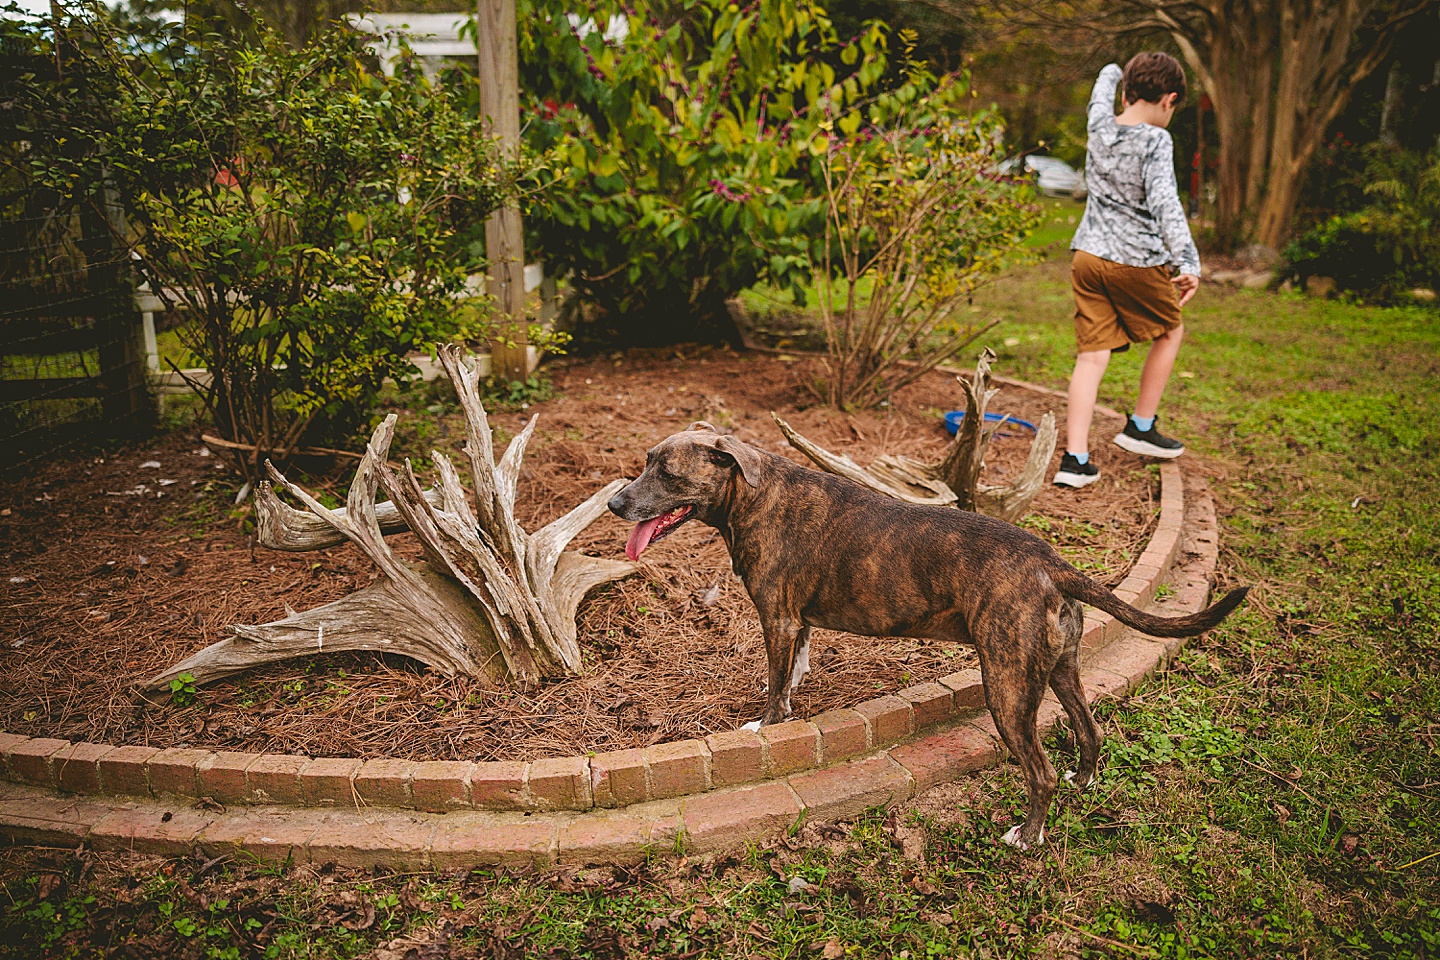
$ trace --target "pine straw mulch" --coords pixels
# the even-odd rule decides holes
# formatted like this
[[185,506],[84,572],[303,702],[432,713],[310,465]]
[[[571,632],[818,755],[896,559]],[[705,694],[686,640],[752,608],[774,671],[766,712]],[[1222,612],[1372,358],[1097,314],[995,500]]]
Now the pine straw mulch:
[[[764,647],[755,613],[715,531],[689,523],[645,554],[642,573],[594,592],[580,609],[579,628],[587,673],[576,680],[490,690],[468,679],[446,679],[400,657],[340,653],[277,665],[202,687],[193,705],[139,688],[144,679],[224,636],[232,622],[265,622],[342,596],[373,581],[373,568],[349,544],[318,554],[286,554],[251,547],[243,512],[232,507],[237,483],[189,432],[101,458],[50,463],[5,488],[0,500],[0,730],[78,740],[336,756],[389,756],[422,759],[525,759],[641,746],[731,729],[759,715],[763,705]],[[948,442],[938,415],[962,396],[952,376],[936,372],[904,391],[889,409],[848,416],[815,404],[803,385],[819,371],[814,360],[694,349],[557,361],[548,367],[557,395],[525,411],[493,415],[501,443],[518,432],[531,412],[541,416],[522,475],[519,520],[533,531],[615,477],[636,476],[651,444],[704,418],[771,452],[798,459],[768,418],[775,409],[813,440],[864,463],[886,450],[938,458]],[[1116,584],[1142,549],[1154,525],[1159,487],[1155,472],[1108,442],[1115,425],[1098,418],[1092,449],[1105,479],[1078,492],[1046,488],[1023,523],[1100,581]],[[795,716],[806,717],[974,665],[973,651],[954,644],[906,639],[874,639],[817,630],[812,642],[812,673],[794,700]],[[457,450],[464,428],[452,399],[433,389],[401,412],[394,456],[424,457],[433,448]],[[1036,423],[1047,409],[1063,415],[1063,400],[1006,386],[990,407]],[[629,525],[607,514],[572,544],[595,555],[621,558]],[[1029,431],[1017,430],[992,445],[986,478],[1014,476],[1029,449]],[[326,479],[305,481],[343,496],[352,464],[341,463]],[[399,550],[419,554],[412,537],[393,538]]]

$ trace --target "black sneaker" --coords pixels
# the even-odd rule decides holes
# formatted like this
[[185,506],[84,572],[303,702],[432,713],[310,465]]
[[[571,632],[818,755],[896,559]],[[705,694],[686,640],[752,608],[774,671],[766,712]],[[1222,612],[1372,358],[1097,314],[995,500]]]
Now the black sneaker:
[[1124,430],[1114,437],[1114,443],[1127,451],[1140,455],[1164,459],[1174,459],[1184,453],[1184,446],[1180,441],[1161,435],[1158,430],[1158,418],[1147,431],[1140,431],[1132,418],[1127,418]]
[[1067,452],[1062,457],[1060,468],[1053,480],[1054,484],[1078,488],[1086,486],[1096,481],[1101,477],[1098,468],[1092,461],[1081,465],[1074,455]]

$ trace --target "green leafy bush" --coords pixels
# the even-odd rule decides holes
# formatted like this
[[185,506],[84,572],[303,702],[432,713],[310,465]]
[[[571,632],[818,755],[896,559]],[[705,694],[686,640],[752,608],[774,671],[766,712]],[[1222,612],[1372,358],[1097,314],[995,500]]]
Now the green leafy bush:
[[1285,251],[1291,275],[1302,282],[1310,276],[1332,276],[1340,288],[1379,300],[1404,299],[1413,288],[1440,288],[1440,149],[1426,156],[1376,145],[1372,150],[1365,193],[1371,205],[1357,211],[1331,217],[1295,240]]
[[[634,342],[675,342],[727,330],[725,300],[764,276],[783,286],[803,280],[804,261],[776,243],[820,228],[821,203],[810,177],[810,160],[827,149],[822,129],[836,111],[865,97],[885,75],[885,33],[877,24],[842,44],[821,7],[807,0],[756,0],[744,6],[724,0],[685,0],[681,3],[602,1],[587,8],[589,20],[574,27],[558,3],[521,13],[522,86],[532,95],[529,134],[535,147],[552,152],[554,183],[526,214],[551,267],[571,271],[571,285],[597,311],[604,333]],[[623,15],[628,35],[606,39],[605,28]]]
[[174,25],[146,44],[115,36],[99,8],[54,24],[10,24],[37,53],[53,57],[58,37],[64,65],[59,81],[27,84],[28,113],[72,133],[68,140],[35,137],[28,159],[37,180],[53,191],[53,203],[113,202],[124,208],[138,268],[154,289],[188,316],[182,339],[212,375],[200,393],[222,436],[255,449],[240,465],[253,478],[267,456],[282,456],[304,443],[347,436],[363,422],[384,379],[412,376],[406,353],[442,341],[479,335],[486,313],[456,308],[469,276],[482,270],[483,220],[510,190],[514,179],[477,120],[465,114],[454,98],[412,69],[387,77],[368,69],[363,37],[335,29],[298,52],[265,31],[249,45],[195,25]]
[[1001,127],[994,114],[969,110],[969,86],[959,77],[938,82],[921,66],[912,63],[902,84],[840,113],[815,136],[826,147],[815,160],[824,204],[824,227],[802,253],[816,284],[829,355],[825,400],[840,408],[875,405],[953,356],[982,333],[967,307],[976,285],[1002,266],[1040,219],[1031,191],[992,173],[1000,159]]

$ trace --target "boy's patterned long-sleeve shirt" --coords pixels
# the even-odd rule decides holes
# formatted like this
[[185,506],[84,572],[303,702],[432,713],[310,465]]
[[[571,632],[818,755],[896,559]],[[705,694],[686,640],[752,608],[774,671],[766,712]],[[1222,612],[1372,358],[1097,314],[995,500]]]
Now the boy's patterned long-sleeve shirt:
[[1070,246],[1110,261],[1140,267],[1174,264],[1182,274],[1200,275],[1201,265],[1177,191],[1171,136],[1165,129],[1145,123],[1122,125],[1117,122],[1114,108],[1115,94],[1124,72],[1114,63],[1105,66],[1096,81],[1088,106],[1088,140],[1086,174],[1088,198],[1082,219]]

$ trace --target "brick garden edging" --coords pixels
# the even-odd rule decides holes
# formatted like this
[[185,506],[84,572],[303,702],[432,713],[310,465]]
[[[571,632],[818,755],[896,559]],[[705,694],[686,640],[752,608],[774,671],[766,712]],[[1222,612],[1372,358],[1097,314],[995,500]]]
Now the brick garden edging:
[[[1004,753],[987,714],[973,715],[983,702],[977,673],[964,671],[847,708],[762,729],[759,735],[740,730],[641,749],[525,763],[327,759],[101,745],[0,734],[5,783],[0,783],[0,834],[14,841],[91,845],[166,853],[202,849],[211,854],[241,851],[266,860],[293,858],[342,864],[450,868],[501,863],[573,863],[635,859],[651,848],[718,849],[765,836],[806,818],[845,819],[873,806],[897,803],[937,783],[998,762]],[[1218,550],[1213,506],[1198,480],[1189,499],[1177,464],[1161,464],[1161,515],[1152,540],[1116,594],[1143,607],[1169,572],[1172,593],[1152,606],[1169,615],[1203,608]],[[1182,641],[1157,641],[1129,633],[1108,614],[1087,614],[1082,679],[1090,700],[1126,692],[1177,651]],[[1048,729],[1062,712],[1051,696],[1042,707],[1041,724]],[[192,806],[194,796],[218,802]],[[54,789],[89,796],[56,796]]]
[[[316,758],[197,749],[118,746],[0,733],[0,777],[13,782],[90,795],[208,798],[223,805],[276,803],[308,807],[350,807],[356,804],[442,813],[462,809],[534,812],[618,807],[697,794],[814,770],[894,745],[985,705],[979,671],[964,670],[805,720],[792,720],[753,731],[737,730],[649,747],[524,762],[415,761],[386,758]],[[1161,467],[1161,508],[1157,528],[1146,549],[1115,593],[1129,603],[1146,606],[1174,558],[1179,541],[1184,502],[1180,470],[1171,462]],[[1101,611],[1088,613],[1083,644],[1087,652],[1098,651],[1114,639],[1122,625]]]

